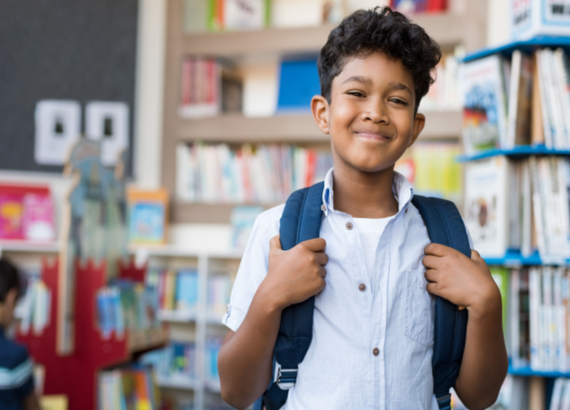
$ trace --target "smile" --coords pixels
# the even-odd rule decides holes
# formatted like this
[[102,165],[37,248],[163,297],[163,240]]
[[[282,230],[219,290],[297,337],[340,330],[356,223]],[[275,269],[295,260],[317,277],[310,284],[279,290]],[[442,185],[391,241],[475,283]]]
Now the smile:
[[382,142],[386,141],[390,141],[392,138],[383,135],[378,133],[370,132],[366,131],[362,131],[360,132],[355,132],[356,135],[361,138],[369,140]]

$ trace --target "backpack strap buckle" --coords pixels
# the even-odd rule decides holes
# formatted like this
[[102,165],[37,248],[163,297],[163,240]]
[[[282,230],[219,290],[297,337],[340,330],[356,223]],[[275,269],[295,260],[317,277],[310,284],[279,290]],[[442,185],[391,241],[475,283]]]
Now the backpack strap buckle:
[[440,410],[451,410],[451,394],[450,394],[437,398],[436,399]]
[[298,368],[292,369],[285,369],[280,366],[277,369],[276,381],[275,382],[281,390],[289,390],[295,385],[297,376]]

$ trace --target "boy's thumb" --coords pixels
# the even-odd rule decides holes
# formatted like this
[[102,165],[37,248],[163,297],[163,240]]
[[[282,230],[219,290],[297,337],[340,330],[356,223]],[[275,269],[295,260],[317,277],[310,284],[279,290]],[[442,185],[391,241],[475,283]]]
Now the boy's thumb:
[[280,241],[280,235],[277,235],[270,239],[270,252],[276,251],[278,250],[282,250],[282,247]]

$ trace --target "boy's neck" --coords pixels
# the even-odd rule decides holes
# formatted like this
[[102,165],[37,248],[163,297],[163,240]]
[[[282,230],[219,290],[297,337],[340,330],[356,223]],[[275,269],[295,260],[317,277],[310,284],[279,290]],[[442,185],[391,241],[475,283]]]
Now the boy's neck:
[[394,196],[392,189],[393,179],[393,167],[374,173],[366,173],[353,168],[345,164],[335,164],[333,181],[334,197],[334,208],[339,211],[346,213],[356,218],[385,218],[395,215],[398,211],[398,203]]

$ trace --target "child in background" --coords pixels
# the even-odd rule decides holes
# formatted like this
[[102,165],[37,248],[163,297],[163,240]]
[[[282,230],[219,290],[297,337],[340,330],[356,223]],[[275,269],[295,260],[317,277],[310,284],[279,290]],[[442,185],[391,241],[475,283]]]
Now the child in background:
[[432,359],[434,342],[434,294],[468,310],[466,342],[459,374],[454,387],[462,401],[472,410],[485,409],[495,402],[507,371],[508,362],[502,330],[501,295],[483,259],[473,250],[470,257],[454,249],[430,242],[426,227],[418,210],[411,201],[415,193],[408,181],[394,170],[394,164],[417,139],[427,119],[417,108],[434,80],[432,74],[441,57],[440,47],[419,26],[409,21],[405,16],[387,7],[356,11],[333,30],[321,52],[318,64],[322,95],[313,97],[311,108],[316,123],[322,132],[330,136],[334,165],[325,178],[321,209],[320,237],[303,242],[284,252],[278,235],[284,204],[266,211],[258,216],[241,262],[224,322],[229,329],[218,359],[222,397],[237,409],[245,409],[265,392],[272,377],[273,353],[283,310],[315,295],[312,341],[297,372],[297,379],[280,410],[304,410],[323,409],[436,410],[440,407],[433,393]]
[[39,410],[40,408],[34,389],[33,370],[33,363],[25,347],[7,339],[5,332],[14,323],[14,310],[22,289],[17,268],[5,259],[0,259],[0,410]]

